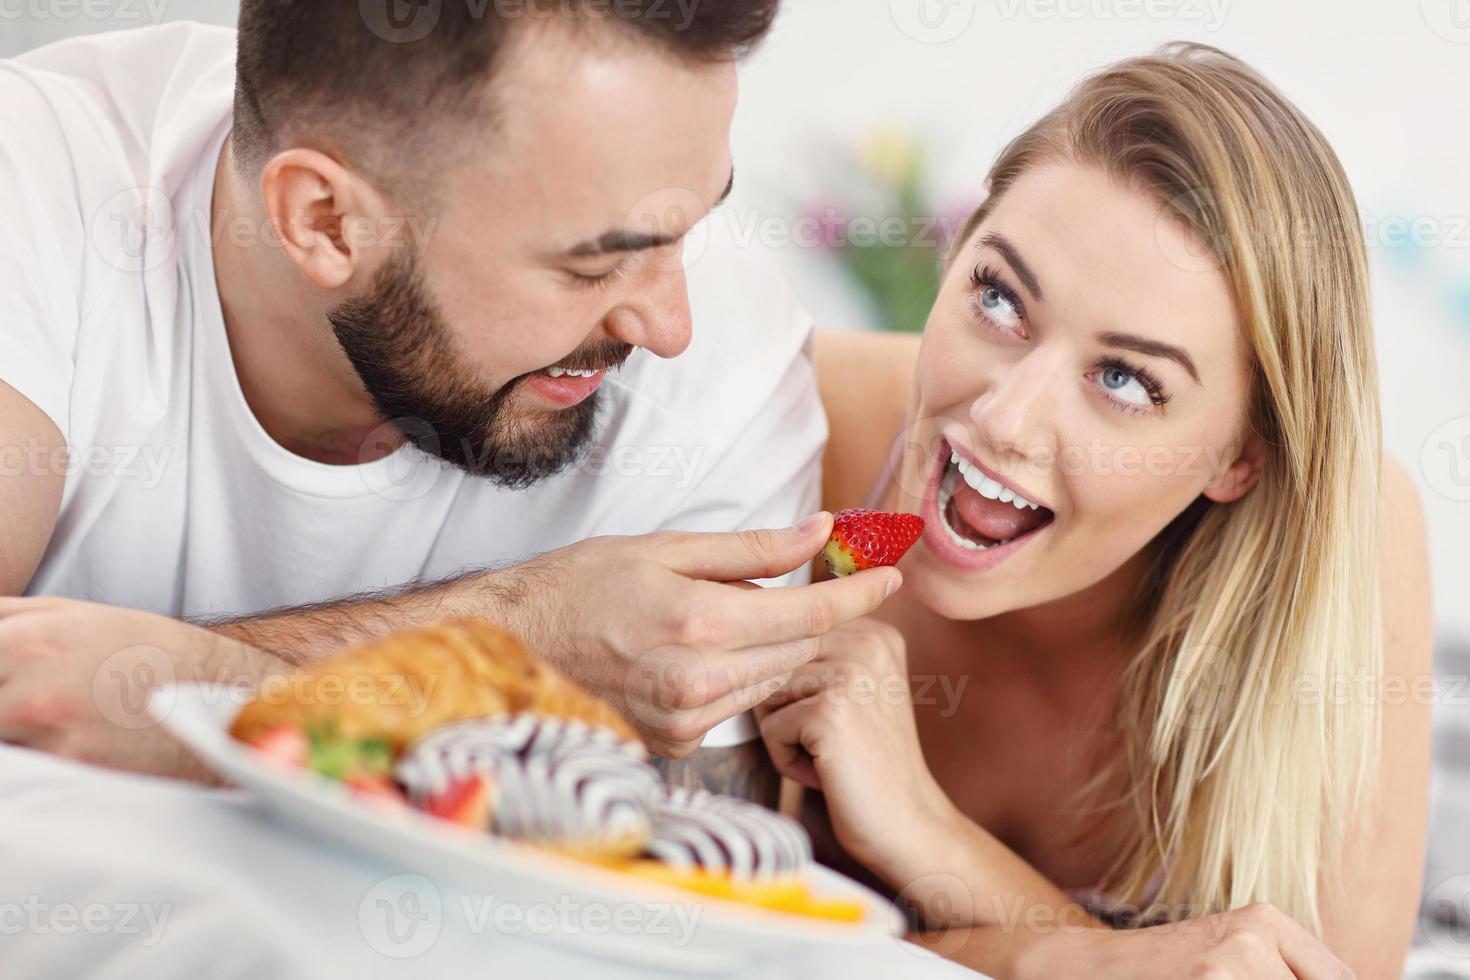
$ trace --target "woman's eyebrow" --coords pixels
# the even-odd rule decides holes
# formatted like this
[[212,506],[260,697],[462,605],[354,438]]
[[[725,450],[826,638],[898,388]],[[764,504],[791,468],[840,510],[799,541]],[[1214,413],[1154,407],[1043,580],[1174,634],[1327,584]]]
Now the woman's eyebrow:
[[1000,253],[1026,288],[1037,301],[1043,299],[1043,292],[1036,276],[1010,241],[998,232],[991,232],[984,236],[979,243],[981,247],[989,247]]
[[1182,348],[1149,338],[1131,334],[1112,332],[1105,332],[1097,335],[1098,341],[1104,345],[1131,350],[1144,354],[1173,360],[1182,366],[1198,384],[1202,385],[1197,369],[1190,355]]

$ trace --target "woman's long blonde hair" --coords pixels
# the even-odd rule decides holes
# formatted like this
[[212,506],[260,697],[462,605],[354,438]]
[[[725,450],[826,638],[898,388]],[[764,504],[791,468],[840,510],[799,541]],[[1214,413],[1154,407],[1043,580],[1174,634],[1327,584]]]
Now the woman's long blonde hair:
[[1124,751],[1087,789],[1107,809],[1125,808],[1129,833],[1105,882],[1108,890],[1149,919],[1216,912],[1258,901],[1270,902],[1320,933],[1321,886],[1335,867],[1346,827],[1372,792],[1379,747],[1377,689],[1382,664],[1377,553],[1381,434],[1365,248],[1353,193],[1333,151],[1318,130],[1265,80],[1237,59],[1207,45],[1172,44],[1149,56],[1122,61],[1087,79],[1059,106],[1007,146],[988,174],[989,197],[956,239],[951,262],[1019,174],[1061,159],[1101,168],[1123,184],[1149,192],[1198,237],[1232,284],[1255,371],[1247,421],[1267,445],[1260,483],[1236,503],[1219,506],[1202,497],[1169,526],[1140,603],[1138,648],[1124,675],[1118,722]]

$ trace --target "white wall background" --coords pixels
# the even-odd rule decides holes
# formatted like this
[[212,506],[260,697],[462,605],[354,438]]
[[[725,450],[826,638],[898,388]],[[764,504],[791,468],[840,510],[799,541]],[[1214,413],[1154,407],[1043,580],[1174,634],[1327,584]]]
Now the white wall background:
[[0,57],[7,57],[33,47],[71,36],[108,30],[150,27],[169,20],[189,20],[231,26],[235,23],[239,5],[238,0],[0,0]]
[[[977,197],[981,177],[999,146],[1052,103],[1086,70],[1174,39],[1197,39],[1223,47],[1254,63],[1298,102],[1334,142],[1357,189],[1372,245],[1388,446],[1419,483],[1430,523],[1438,612],[1444,632],[1470,637],[1470,259],[1470,0],[788,0],[775,35],[748,66],[736,135],[740,189],[729,207],[738,214],[789,216],[800,206],[823,202],[823,158],[876,127],[893,126],[917,135],[937,149],[937,194],[957,201]],[[186,19],[232,24],[237,6],[233,0],[0,0],[0,57],[74,33]],[[780,256],[819,322],[833,326],[872,326],[873,315],[824,253],[790,246]],[[1419,244],[1393,248],[1408,226],[1412,221]]]

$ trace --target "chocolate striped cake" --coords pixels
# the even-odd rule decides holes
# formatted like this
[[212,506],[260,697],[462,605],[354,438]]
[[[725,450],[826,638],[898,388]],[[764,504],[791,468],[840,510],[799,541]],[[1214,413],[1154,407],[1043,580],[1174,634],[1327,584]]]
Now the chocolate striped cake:
[[679,787],[666,790],[656,807],[654,831],[646,854],[682,871],[697,868],[712,871],[726,871],[739,880],[767,881],[801,872],[812,861],[812,845],[808,835],[798,822],[746,800],[712,794],[706,791]]
[[393,772],[416,806],[445,791],[456,782],[475,775],[490,776],[499,787],[491,829],[497,834],[574,852],[601,855],[636,853],[648,839],[662,782],[639,743],[626,741],[609,729],[590,726],[578,720],[525,714],[462,722],[438,728],[410,746]]

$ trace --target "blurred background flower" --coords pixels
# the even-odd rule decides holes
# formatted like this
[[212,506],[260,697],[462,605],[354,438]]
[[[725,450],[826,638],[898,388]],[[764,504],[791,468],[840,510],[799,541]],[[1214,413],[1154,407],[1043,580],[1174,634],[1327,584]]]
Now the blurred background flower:
[[975,206],[976,201],[939,200],[932,188],[928,163],[930,152],[920,138],[888,125],[875,128],[852,144],[829,147],[831,178],[826,186],[837,189],[822,204],[801,209],[804,217],[817,230],[813,238],[838,263],[844,275],[872,309],[872,320],[882,329],[912,332],[921,331],[936,296],[942,263],[949,244]]

